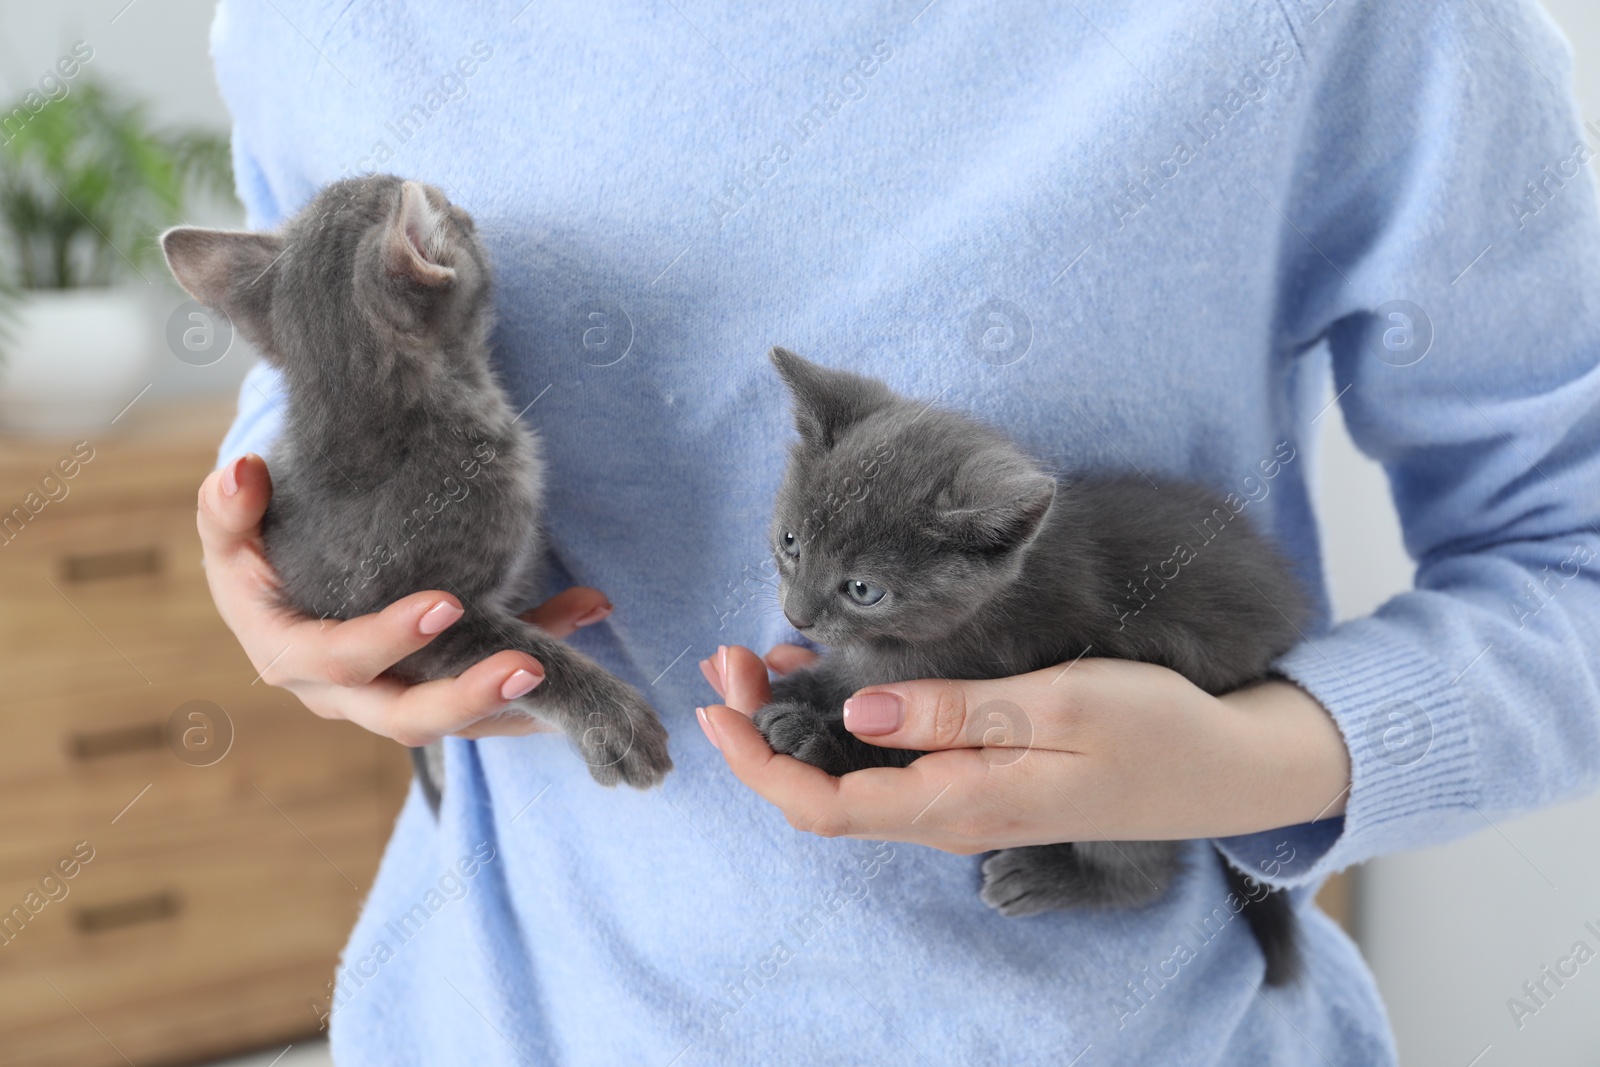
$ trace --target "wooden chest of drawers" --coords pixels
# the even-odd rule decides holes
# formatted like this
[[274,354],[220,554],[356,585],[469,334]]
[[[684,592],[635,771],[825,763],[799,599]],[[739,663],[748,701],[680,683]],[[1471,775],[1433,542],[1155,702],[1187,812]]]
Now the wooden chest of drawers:
[[217,616],[207,593],[194,526],[194,500],[231,412],[231,404],[144,404],[101,435],[47,442],[0,439],[0,728],[0,1064],[20,1065],[178,1064],[314,1034],[338,953],[368,887],[409,777],[403,749],[352,726],[318,720],[287,695],[263,685]]

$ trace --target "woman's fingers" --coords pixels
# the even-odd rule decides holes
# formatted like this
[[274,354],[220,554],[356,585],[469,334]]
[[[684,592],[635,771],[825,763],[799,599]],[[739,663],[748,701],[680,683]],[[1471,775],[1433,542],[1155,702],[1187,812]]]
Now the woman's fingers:
[[556,594],[542,604],[521,616],[523,620],[539,627],[554,636],[564,638],[579,629],[602,621],[614,610],[607,597],[599,590],[587,587],[571,587]]
[[206,578],[219,613],[244,644],[255,630],[277,621],[263,617],[262,605],[271,604],[277,581],[262,551],[259,525],[271,496],[271,484],[265,463],[258,456],[248,455],[235,459],[206,478],[198,493],[196,526],[202,546]]
[[793,812],[831,809],[836,803],[840,780],[791,757],[775,754],[746,714],[721,704],[703,709],[714,741],[738,779],[765,799],[782,809],[798,827]]
[[[770,699],[770,684],[767,677],[767,670],[782,676],[812,664],[820,657],[814,651],[797,645],[781,644],[773,647],[764,659],[739,646],[721,646],[715,654],[699,663],[700,671],[714,691],[730,705],[751,714]],[[737,696],[729,700],[728,664],[730,656],[736,676],[733,680],[737,688]]]
[[748,717],[720,704],[704,709],[715,741],[736,778],[782,811],[794,828],[827,837],[846,836],[927,843],[953,852],[978,851],[984,846],[976,841],[969,849],[947,826],[948,815],[973,808],[974,780],[980,790],[985,766],[968,753],[932,754],[905,768],[875,768],[852,772],[839,779],[791,757],[774,753]]
[[766,662],[743,646],[719,646],[716,653],[699,663],[701,673],[726,704],[751,715],[770,700],[771,694]]
[[764,658],[767,665],[773,672],[781,676],[813,664],[820,658],[817,652],[803,646],[788,644],[780,644],[773,647]]
[[264,555],[259,526],[273,492],[266,464],[260,457],[249,453],[228,463],[205,478],[198,494],[196,523],[203,550],[206,579],[217,609],[264,680],[276,686],[311,677],[298,669],[294,660],[319,647],[326,624],[295,616],[281,609],[277,597],[277,578]]
[[243,546],[259,546],[259,525],[272,493],[271,481],[264,460],[253,454],[246,454],[231,461],[209,475],[203,482],[198,495],[197,527],[207,559],[224,559]]
[[752,651],[742,646],[724,646],[714,660],[724,687],[720,692],[726,705],[751,716],[772,698],[766,663]]
[[878,746],[926,751],[965,748],[1044,748],[1069,752],[1079,734],[1077,709],[1098,698],[1098,660],[1081,660],[1068,670],[1058,667],[1009,678],[975,681],[927,680],[868,687],[848,698],[843,707],[843,725],[862,740]]
[[719,697],[725,697],[724,686],[720,674],[715,666],[716,656],[699,661],[698,665],[703,677]]
[[[740,646],[720,646],[715,654],[699,663],[700,670],[710,685],[727,704],[747,717],[769,701],[771,695],[765,662],[751,651]],[[699,724],[712,744],[720,747],[720,743],[707,715],[707,709],[701,708],[696,710]]]
[[[421,648],[462,617],[462,609],[456,597],[435,590],[408,595],[377,613],[326,625],[301,659],[293,660],[293,650],[284,658],[291,661],[290,670],[308,671],[298,676],[350,687],[368,684],[396,663]],[[606,617],[613,608],[602,592],[585,587],[574,587],[557,594],[522,617],[560,638]],[[524,654],[518,661],[519,666],[532,664],[542,680],[542,668]],[[494,658],[489,657],[472,668],[471,674]]]
[[844,727],[863,740],[878,746],[928,751],[958,748],[974,748],[1031,742],[1031,730],[1024,738],[1003,729],[1004,724],[1021,716],[1020,706],[1001,697],[986,683],[943,680],[929,680],[874,687],[859,691],[844,702],[843,715]]
[[[302,702],[322,717],[347,719],[369,730],[413,747],[428,744],[447,734],[471,737],[522,735],[550,728],[522,712],[504,712],[507,703],[537,687],[544,680],[544,667],[527,654],[507,649],[489,656],[456,677],[408,685],[371,670],[374,664],[395,652],[394,643],[380,654],[369,649],[392,639],[380,631],[391,614],[403,621],[407,613],[417,615],[413,602],[432,594],[419,594],[390,606],[385,612],[342,623],[307,640],[311,658],[324,656],[311,668],[319,677],[289,685]],[[341,637],[349,629],[348,654],[337,651],[324,655],[327,636]],[[345,684],[326,676],[349,670],[348,678],[372,674],[368,682]]]
[[299,681],[323,682],[344,687],[364,686],[402,659],[421,648],[463,616],[458,599],[440,591],[424,591],[400,599],[379,612],[341,621],[300,620],[291,625],[286,645],[273,667],[262,676],[270,684]]
[[382,713],[383,725],[377,730],[412,748],[432,742],[449,733],[472,737],[496,734],[525,734],[545,729],[538,720],[523,714],[496,716],[508,702],[535,689],[544,679],[543,667],[523,652],[503,651],[478,662],[459,676],[403,687],[392,705]]

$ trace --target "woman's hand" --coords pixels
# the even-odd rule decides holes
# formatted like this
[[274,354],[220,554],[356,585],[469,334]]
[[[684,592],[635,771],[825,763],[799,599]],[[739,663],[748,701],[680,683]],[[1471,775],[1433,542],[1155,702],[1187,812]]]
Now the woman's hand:
[[[1088,840],[1170,840],[1224,836],[1301,823],[1342,813],[1349,776],[1349,754],[1335,724],[1313,697],[1288,682],[1270,681],[1215,698],[1171,670],[1138,662],[1095,658],[995,681],[922,681],[867,687],[845,704],[845,724],[859,739],[876,745],[929,752],[908,767],[865,769],[838,778],[771,749],[748,717],[769,699],[766,662],[737,645],[720,651],[701,668],[727,704],[702,708],[701,725],[741,781],[782,810],[793,827],[822,835],[912,842],[963,855],[1012,846]],[[790,670],[805,663],[804,651],[782,646],[769,655]]]
[[[278,581],[264,554],[259,525],[273,490],[266,464],[259,456],[245,455],[209,475],[200,488],[197,521],[210,591],[218,609],[265,683],[287,689],[320,717],[347,720],[413,748],[450,734],[466,737],[525,734],[547,728],[524,714],[500,713],[508,701],[529,691],[543,680],[543,667],[526,654],[509,650],[491,655],[457,677],[409,686],[381,675],[396,662],[425,645],[463,615],[458,599],[444,592],[416,592],[378,613],[347,620],[320,620],[286,613],[273,598]],[[607,617],[612,607],[600,591],[578,587],[561,592],[523,618],[560,637]]]

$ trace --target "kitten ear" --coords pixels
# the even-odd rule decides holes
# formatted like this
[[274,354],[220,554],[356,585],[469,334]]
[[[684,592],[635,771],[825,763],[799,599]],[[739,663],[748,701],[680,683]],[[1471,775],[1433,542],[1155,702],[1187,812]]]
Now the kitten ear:
[[420,183],[405,181],[401,186],[398,202],[383,239],[383,260],[385,268],[391,275],[407,278],[425,287],[436,288],[450,284],[456,278],[456,271],[439,260],[447,234],[442,215],[429,201],[425,188]]
[[161,234],[160,243],[173,277],[197,301],[223,313],[255,340],[265,335],[272,288],[266,274],[283,253],[283,239],[277,234],[218,230],[193,227],[176,227]]
[[769,357],[792,394],[797,429],[803,440],[830,449],[840,433],[854,423],[894,402],[896,395],[880,382],[857,374],[825,368],[781,347],[773,347]]
[[940,495],[938,520],[944,534],[961,548],[986,554],[1008,552],[1026,546],[1039,533],[1055,497],[1057,486],[1055,479],[1040,472],[1008,472],[983,480],[974,472],[964,470],[963,475],[972,475],[969,484],[976,483],[976,498],[952,503],[953,495],[948,490]]

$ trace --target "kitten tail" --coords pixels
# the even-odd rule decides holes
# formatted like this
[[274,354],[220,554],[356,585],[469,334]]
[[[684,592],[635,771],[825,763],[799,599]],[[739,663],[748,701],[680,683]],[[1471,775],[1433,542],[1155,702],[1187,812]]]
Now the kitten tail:
[[1272,890],[1261,896],[1263,884],[1252,880],[1238,870],[1219,851],[1218,856],[1222,864],[1229,889],[1246,902],[1242,912],[1266,961],[1264,984],[1270,987],[1284,987],[1295,983],[1301,974],[1303,963],[1298,943],[1297,922],[1286,891]]
[[437,818],[441,809],[443,778],[443,765],[442,743],[436,742],[431,745],[409,749],[415,778],[433,814]]

